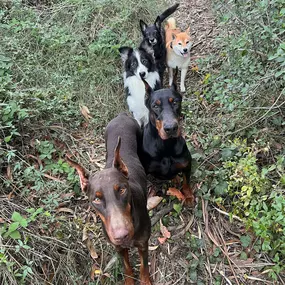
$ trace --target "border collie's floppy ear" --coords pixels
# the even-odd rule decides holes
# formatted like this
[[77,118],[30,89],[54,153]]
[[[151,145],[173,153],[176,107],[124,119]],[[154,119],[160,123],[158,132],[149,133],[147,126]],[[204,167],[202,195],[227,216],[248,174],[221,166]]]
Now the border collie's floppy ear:
[[176,66],[175,72],[173,77],[173,81],[171,87],[171,88],[173,91],[177,91],[177,83],[178,71],[178,67]]
[[114,151],[114,154],[113,167],[120,171],[127,179],[128,177],[128,169],[127,167],[121,158],[120,153],[121,142],[121,138],[119,135],[118,140],[118,141]]
[[123,46],[124,47],[120,47],[119,50],[119,51],[123,62],[124,64],[127,59],[129,55],[129,54],[133,52],[133,49],[132,48]]
[[142,20],[140,20],[140,28],[142,33],[144,34],[145,31],[147,27],[147,24]]
[[157,28],[158,29],[162,28],[161,27],[161,20],[159,15],[156,19],[154,24]]
[[65,158],[68,163],[74,168],[75,168],[79,176],[80,180],[80,185],[83,192],[86,193],[86,191],[88,187],[89,181],[88,183],[89,174],[87,174],[83,167],[70,159],[66,154]]

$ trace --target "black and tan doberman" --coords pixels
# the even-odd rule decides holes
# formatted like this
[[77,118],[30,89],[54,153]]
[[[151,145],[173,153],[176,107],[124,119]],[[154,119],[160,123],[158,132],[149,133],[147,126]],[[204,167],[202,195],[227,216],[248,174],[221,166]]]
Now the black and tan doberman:
[[91,204],[95,209],[101,218],[106,236],[110,243],[114,245],[116,249],[122,257],[125,269],[125,285],[134,285],[133,272],[130,264],[128,251],[130,247],[137,247],[140,255],[140,284],[151,285],[148,264],[148,242],[151,231],[151,225],[146,206],[147,204],[147,185],[146,174],[137,154],[138,150],[138,141],[141,140],[141,131],[139,126],[133,118],[128,117],[126,113],[121,113],[106,126],[105,138],[107,153],[105,169],[89,176],[80,165],[68,159],[69,163],[76,168],[80,178],[81,188],[87,195]]
[[185,203],[188,205],[193,206],[194,202],[194,197],[192,189],[190,187],[191,159],[191,155],[186,144],[185,140],[181,134],[181,120],[182,122],[181,108],[182,96],[177,90],[176,81],[178,70],[176,70],[174,80],[170,88],[153,91],[146,81],[144,81],[146,89],[146,106],[149,110],[149,123],[144,127],[143,134],[143,139],[142,152],[140,155],[141,160],[147,174],[150,174],[156,178],[164,180],[170,180],[175,178],[177,174],[182,172],[183,176],[183,183],[182,192],[185,198]]

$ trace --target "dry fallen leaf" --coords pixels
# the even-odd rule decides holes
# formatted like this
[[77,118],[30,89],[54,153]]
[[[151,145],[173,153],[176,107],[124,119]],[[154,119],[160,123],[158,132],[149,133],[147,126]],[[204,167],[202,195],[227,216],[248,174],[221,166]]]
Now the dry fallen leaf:
[[94,277],[97,276],[102,275],[102,272],[99,267],[95,264],[93,264],[92,267],[90,274],[90,277],[92,281],[94,281]]
[[91,239],[89,238],[88,237],[87,242],[86,244],[91,256],[94,260],[98,258],[98,254],[97,254]]
[[90,112],[87,106],[81,105],[80,104],[80,109],[81,113],[88,122],[90,118],[92,118],[92,116],[90,114]]
[[161,202],[163,198],[158,196],[152,196],[154,197],[149,197],[147,200],[147,210],[150,210],[154,208]]
[[158,242],[159,240],[160,244],[164,244],[167,239],[168,238],[162,237],[158,237]]
[[160,229],[161,233],[163,236],[162,238],[158,238],[159,241],[162,245],[166,240],[167,239],[171,237],[171,233],[168,230],[163,224],[161,218],[160,220]]
[[69,208],[63,207],[64,208],[59,208],[57,209],[57,213],[63,212],[67,213],[74,214],[74,211],[73,210]]
[[[157,249],[158,247],[158,245],[154,246],[149,246],[148,249],[149,251],[153,251]],[[159,238],[158,237],[158,239],[159,239]]]
[[182,201],[186,198],[185,197],[181,191],[176,188],[169,188],[167,192],[167,195],[174,196],[180,201]]

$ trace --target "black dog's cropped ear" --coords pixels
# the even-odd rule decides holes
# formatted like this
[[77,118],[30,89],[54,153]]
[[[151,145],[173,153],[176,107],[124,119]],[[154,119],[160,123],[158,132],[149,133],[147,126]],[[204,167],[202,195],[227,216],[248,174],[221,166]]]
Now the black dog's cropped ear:
[[123,62],[124,64],[127,59],[129,55],[130,54],[134,51],[133,50],[131,47],[127,47],[123,46],[124,47],[120,47],[119,50],[119,51]]
[[120,135],[118,138],[118,141],[114,151],[114,154],[113,167],[120,171],[127,179],[128,177],[128,169],[124,162],[123,161],[120,155],[121,139]]
[[89,175],[82,166],[72,160],[66,155],[65,159],[70,165],[71,166],[76,169],[76,170],[78,174],[80,179],[80,183],[81,189],[85,194],[86,192],[88,187],[89,181]]
[[140,20],[140,28],[142,33],[144,34],[145,31],[147,27],[147,24],[142,20]]
[[160,30],[161,28],[161,20],[159,15],[156,19],[154,24],[157,28],[158,29]]
[[177,91],[177,83],[178,71],[178,67],[176,66],[175,72],[173,77],[173,81],[171,87],[171,88],[173,91]]
[[153,91],[153,90],[145,79],[141,76],[141,78],[145,86],[145,92],[146,90],[145,95],[145,99],[146,101],[150,98],[151,94]]

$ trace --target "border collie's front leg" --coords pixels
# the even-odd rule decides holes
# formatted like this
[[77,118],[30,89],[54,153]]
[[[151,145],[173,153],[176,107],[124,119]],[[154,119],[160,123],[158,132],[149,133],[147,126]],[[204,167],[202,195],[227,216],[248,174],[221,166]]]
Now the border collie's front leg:
[[173,69],[169,67],[168,69],[169,75],[169,86],[171,86],[173,82]]
[[193,191],[190,186],[190,178],[191,168],[191,164],[189,164],[189,166],[183,170],[183,180],[182,193],[184,194],[185,198],[185,204],[189,206],[193,207],[195,202],[195,198],[193,192]]

